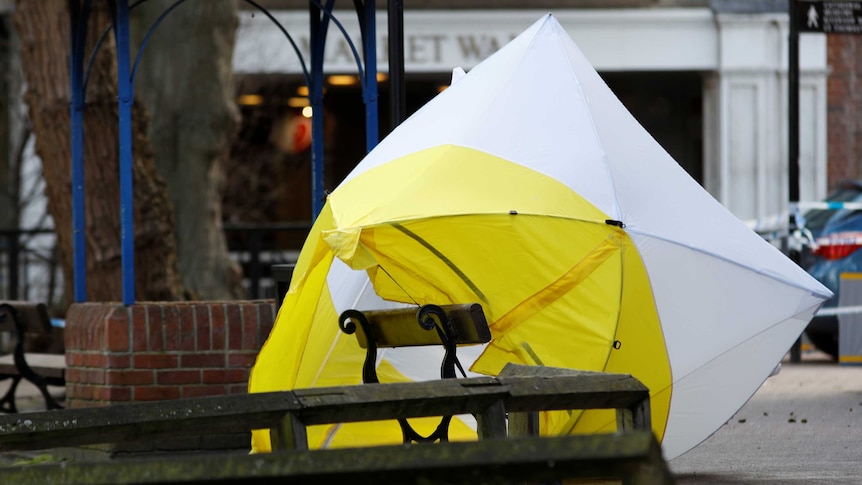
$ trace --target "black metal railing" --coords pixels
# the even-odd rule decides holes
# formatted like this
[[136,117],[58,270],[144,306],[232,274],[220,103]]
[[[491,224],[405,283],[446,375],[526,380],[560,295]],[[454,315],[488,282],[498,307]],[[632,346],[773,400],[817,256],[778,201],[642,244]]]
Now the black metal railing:
[[50,305],[62,295],[62,270],[56,256],[54,230],[42,228],[33,229],[8,228],[0,230],[0,286],[4,300],[36,299]]
[[[0,297],[7,300],[36,300],[52,305],[63,296],[63,278],[62,269],[56,256],[54,229],[32,229],[8,228],[0,230]],[[284,223],[240,224],[225,224],[224,229],[231,257],[241,265],[243,272],[243,284],[246,289],[246,297],[250,299],[275,298],[279,295],[279,270],[273,271],[273,266],[294,265],[311,226],[309,222]]]
[[248,298],[252,299],[267,298],[277,298],[280,293],[278,287],[278,275],[273,275],[273,266],[281,266],[294,264],[311,227],[311,222],[290,222],[288,223],[239,224],[225,224],[224,229],[228,242],[229,249],[235,260],[241,264]]

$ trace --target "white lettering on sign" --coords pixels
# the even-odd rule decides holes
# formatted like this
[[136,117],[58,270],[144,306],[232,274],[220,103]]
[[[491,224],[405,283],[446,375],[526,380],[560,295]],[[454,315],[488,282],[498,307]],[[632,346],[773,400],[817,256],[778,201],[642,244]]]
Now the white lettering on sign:
[[494,36],[482,35],[458,35],[457,41],[460,48],[462,57],[466,59],[470,59],[478,61],[482,60],[497,51],[503,45],[513,38],[514,36],[507,39],[501,40]]
[[[403,43],[405,67],[410,70],[427,72],[448,71],[455,65],[469,69],[488,57],[517,36],[517,32],[494,32],[468,33],[456,32],[405,32]],[[283,33],[268,23],[247,21],[241,25],[233,61],[240,72],[301,72],[301,65],[297,50],[308,70],[311,65],[311,44],[307,29],[297,33],[294,29],[286,28],[296,46],[295,51]],[[324,70],[330,72],[357,73],[357,58],[363,63],[363,48],[359,36],[349,30],[350,42],[346,39],[340,30],[330,26],[324,48],[323,58]],[[388,65],[389,48],[387,35],[384,29],[378,32],[376,44],[378,68]]]
[[[405,63],[417,65],[437,65],[452,57],[452,53],[458,53],[457,57],[465,61],[470,65],[474,65],[494,53],[515,36],[501,38],[482,34],[474,35],[464,35],[429,34],[425,35],[406,35],[403,43]],[[337,69],[354,68],[356,64],[356,58],[348,42],[342,37],[332,37],[327,39],[324,56],[325,65],[337,66]],[[388,59],[388,38],[382,35],[377,42],[377,63],[386,63]],[[301,54],[308,60],[311,51],[309,37],[300,36]],[[354,44],[357,53],[362,59],[362,45]]]
[[858,2],[841,2],[825,1],[821,3],[823,8],[822,29],[823,33],[844,33],[853,34],[862,33],[862,3]]

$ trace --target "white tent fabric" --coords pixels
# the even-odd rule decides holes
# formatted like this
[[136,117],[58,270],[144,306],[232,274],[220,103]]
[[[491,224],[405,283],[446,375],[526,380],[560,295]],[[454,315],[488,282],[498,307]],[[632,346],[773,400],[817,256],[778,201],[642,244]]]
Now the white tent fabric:
[[[329,246],[348,240],[344,247],[332,248],[335,255],[350,254],[361,244],[357,237],[367,227],[382,228],[389,220],[404,221],[438,217],[441,205],[403,204],[403,193],[412,181],[397,179],[390,192],[359,201],[344,196],[343,188],[369,181],[360,177],[373,170],[377,177],[403,175],[410,156],[428,150],[455,146],[454,151],[487,154],[559,182],[611,219],[621,222],[626,237],[631,239],[649,279],[641,293],[653,295],[672,380],[672,388],[653,391],[671,394],[666,423],[662,422],[664,456],[669,460],[697,445],[715,431],[754,394],[831,293],[735,217],[695,182],[625,109],[554,17],[550,13],[464,76],[398,127],[356,167],[329,199],[333,222],[328,234],[357,236],[327,239]],[[365,271],[354,269],[335,258],[326,280],[335,311],[404,305],[386,301],[376,294]],[[380,356],[410,379],[429,379],[427,362],[439,361],[439,353],[407,357],[390,350]],[[548,218],[572,219],[572,207],[550,204],[536,204]],[[444,155],[432,167],[442,171],[471,161],[480,164],[488,160],[451,159]],[[265,368],[268,352],[280,351],[279,345],[294,345],[271,338],[258,363]],[[481,357],[480,349],[459,353],[465,368]],[[476,215],[493,208],[489,205],[463,207],[463,214]],[[544,197],[526,188],[518,200],[522,202]],[[501,196],[488,190],[488,199]],[[645,368],[654,362],[637,362]],[[638,367],[625,370],[636,375]],[[639,323],[628,320],[629,329]],[[262,388],[276,387],[268,381]],[[412,190],[427,190],[417,185]]]

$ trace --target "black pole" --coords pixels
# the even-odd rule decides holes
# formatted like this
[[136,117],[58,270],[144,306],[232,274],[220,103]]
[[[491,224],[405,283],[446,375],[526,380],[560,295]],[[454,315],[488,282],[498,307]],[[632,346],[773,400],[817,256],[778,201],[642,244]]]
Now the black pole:
[[406,99],[404,65],[403,24],[403,0],[389,0],[388,7],[388,43],[390,99],[390,127],[394,130],[406,117]]
[[[791,206],[798,203],[800,190],[799,177],[799,34],[797,25],[798,21],[798,9],[796,0],[789,1],[790,9],[789,44],[789,64],[788,79],[789,99],[788,110],[789,130],[788,134],[789,144],[788,150],[789,162],[788,170],[789,182],[789,201]],[[796,222],[791,210],[791,224]]]
[[[789,8],[789,39],[788,92],[789,96],[788,107],[788,142],[788,166],[789,218],[788,237],[792,237],[793,232],[797,229],[796,213],[796,206],[799,201],[800,186],[799,181],[799,47],[798,14],[797,0],[790,0],[788,4]],[[801,339],[797,339],[790,351],[790,361],[798,364],[801,360]],[[799,250],[793,245],[789,245],[789,256],[795,263],[799,264],[800,260]]]

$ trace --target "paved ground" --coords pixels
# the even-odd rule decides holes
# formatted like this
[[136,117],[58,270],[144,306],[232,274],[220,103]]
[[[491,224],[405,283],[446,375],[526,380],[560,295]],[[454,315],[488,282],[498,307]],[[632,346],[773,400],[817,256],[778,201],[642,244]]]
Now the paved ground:
[[784,363],[779,374],[770,378],[744,407],[724,426],[699,446],[672,461],[670,465],[680,484],[755,484],[759,485],[798,484],[862,484],[862,367],[839,366],[818,354],[805,354],[802,364]]

